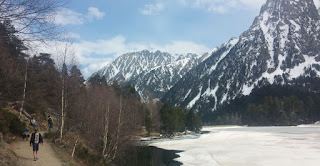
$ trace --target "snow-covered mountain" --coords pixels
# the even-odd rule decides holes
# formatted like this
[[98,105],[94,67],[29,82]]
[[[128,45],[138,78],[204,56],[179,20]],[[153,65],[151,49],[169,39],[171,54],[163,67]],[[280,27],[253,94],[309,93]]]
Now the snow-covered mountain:
[[233,38],[214,52],[203,62],[191,70],[176,84],[171,89],[161,100],[170,104],[195,109],[199,111],[214,111],[223,103],[241,95],[249,95],[254,87],[259,87],[266,84],[291,84],[295,83],[297,79],[304,77],[320,77],[320,0],[268,0],[262,7],[259,16],[256,17],[251,27],[238,38]]
[[158,51],[154,52],[151,52],[147,50],[144,50],[140,52],[134,52],[125,54],[117,58],[112,62],[102,69],[91,76],[92,77],[96,75],[103,77],[110,83],[116,81],[121,84],[126,83],[131,83],[135,88],[139,94],[143,101],[145,101],[149,98],[156,98],[160,99],[175,83],[177,83],[182,76],[195,66],[198,65],[200,60],[206,57],[199,57],[195,54],[173,55],[163,52]]

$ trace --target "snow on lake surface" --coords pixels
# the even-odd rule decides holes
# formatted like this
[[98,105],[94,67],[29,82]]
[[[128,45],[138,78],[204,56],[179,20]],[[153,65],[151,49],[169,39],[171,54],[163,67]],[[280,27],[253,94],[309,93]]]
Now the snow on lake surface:
[[174,159],[186,166],[288,166],[320,166],[320,125],[301,125],[296,127],[204,127],[203,131],[210,131],[210,134],[204,134],[199,137],[194,137],[191,139],[166,140],[152,143],[151,146],[155,146],[161,148],[169,150],[182,150],[183,152],[177,154],[181,157]]

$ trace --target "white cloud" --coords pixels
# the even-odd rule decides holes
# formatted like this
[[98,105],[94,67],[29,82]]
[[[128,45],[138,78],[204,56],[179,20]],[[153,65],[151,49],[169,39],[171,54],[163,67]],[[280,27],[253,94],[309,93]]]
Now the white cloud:
[[240,0],[241,2],[241,3],[250,8],[256,9],[260,9],[263,4],[266,3],[266,0]]
[[96,72],[101,69],[105,66],[111,62],[112,62],[113,58],[86,58],[85,60],[87,61],[88,65],[82,69],[81,70],[84,77],[87,78],[93,74],[95,72]]
[[157,3],[155,4],[146,4],[143,9],[140,10],[143,15],[157,15],[164,9],[164,5],[161,3]]
[[105,13],[100,11],[98,8],[93,7],[89,7],[86,15],[66,8],[61,8],[56,14],[53,21],[55,24],[66,25],[77,25],[84,24],[87,20],[91,21],[95,19],[101,19],[104,17]]
[[125,37],[120,35],[112,38],[108,40],[86,41],[82,41],[74,44],[77,51],[81,54],[86,55],[90,55],[92,54],[104,56],[107,55],[116,57],[128,52],[140,51],[146,49],[152,51],[156,51],[158,50],[174,54],[195,53],[200,55],[206,52],[210,49],[205,46],[189,41],[173,41],[167,44],[161,45],[155,43],[141,42],[127,42]]
[[200,55],[204,54],[205,52],[209,51],[209,48],[205,46],[193,42],[187,41],[174,41],[172,42],[164,45],[160,45],[152,43],[151,43],[148,49],[152,51],[156,51],[159,50],[165,52],[167,52],[173,54],[177,54],[194,53]]
[[64,34],[63,33],[62,38],[73,39],[80,39],[80,35],[76,33],[69,32],[69,33]]
[[[80,65],[83,66],[82,70],[83,74],[86,78],[103,67],[109,63],[115,58],[125,53],[131,52],[140,51],[147,49],[151,51],[155,51],[159,50],[163,52],[167,52],[172,54],[176,54],[195,53],[201,55],[206,52],[210,50],[210,49],[203,45],[188,41],[173,41],[169,43],[163,45],[154,43],[144,42],[128,42],[124,36],[119,35],[112,38],[106,40],[86,41],[81,41],[73,44],[72,46],[76,57]],[[47,42],[50,44],[45,45],[38,43],[35,44],[37,51],[33,53],[38,53],[43,52],[50,53],[54,55],[57,50],[52,48],[62,48],[66,43],[54,41],[56,42]]]
[[96,19],[100,19],[104,17],[105,13],[100,11],[98,8],[94,7],[89,7],[88,10],[87,18],[90,20]]
[[82,14],[71,10],[66,8],[61,8],[57,13],[54,19],[54,23],[57,24],[66,25],[71,24],[75,25],[79,24],[83,24],[85,20]]
[[223,14],[235,9],[244,10],[242,9],[249,10],[256,10],[260,9],[262,5],[267,1],[265,0],[192,0],[188,1],[184,0],[178,0],[179,3],[185,5],[183,6],[187,6],[204,9],[210,12],[219,13]]

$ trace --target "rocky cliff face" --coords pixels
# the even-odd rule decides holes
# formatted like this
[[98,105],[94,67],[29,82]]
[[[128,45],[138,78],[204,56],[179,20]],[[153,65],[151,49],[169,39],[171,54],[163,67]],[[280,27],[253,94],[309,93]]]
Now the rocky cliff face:
[[176,55],[172,55],[168,53],[158,51],[154,52],[151,52],[147,50],[139,52],[128,53],[121,56],[116,59],[111,63],[99,71],[94,73],[92,77],[96,75],[103,77],[110,83],[115,81],[121,84],[129,83],[134,86],[136,90],[139,94],[143,101],[147,101],[150,98],[156,98],[160,99],[170,88],[182,78],[182,76],[199,63],[204,57],[198,57],[198,55],[194,54]]
[[254,87],[258,87],[267,84],[293,84],[298,79],[302,77],[320,77],[320,16],[319,14],[320,0],[267,0],[266,4],[262,6],[260,14],[255,19],[251,27],[238,38],[234,38],[222,46],[203,62],[188,72],[162,99],[165,102],[174,105],[195,109],[199,111],[215,111],[221,104],[241,95],[249,95]]

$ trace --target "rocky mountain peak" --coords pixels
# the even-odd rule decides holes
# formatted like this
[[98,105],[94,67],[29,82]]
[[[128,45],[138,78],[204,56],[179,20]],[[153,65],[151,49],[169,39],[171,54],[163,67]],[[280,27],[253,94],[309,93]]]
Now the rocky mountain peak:
[[170,104],[195,109],[201,112],[213,111],[223,103],[242,95],[249,95],[253,88],[268,84],[292,84],[297,78],[309,76],[320,77],[320,18],[316,0],[268,0],[262,7],[259,16],[256,17],[251,27],[240,36],[239,39],[232,39],[218,49],[206,55],[210,55],[205,61],[189,72],[164,96],[163,101]]

